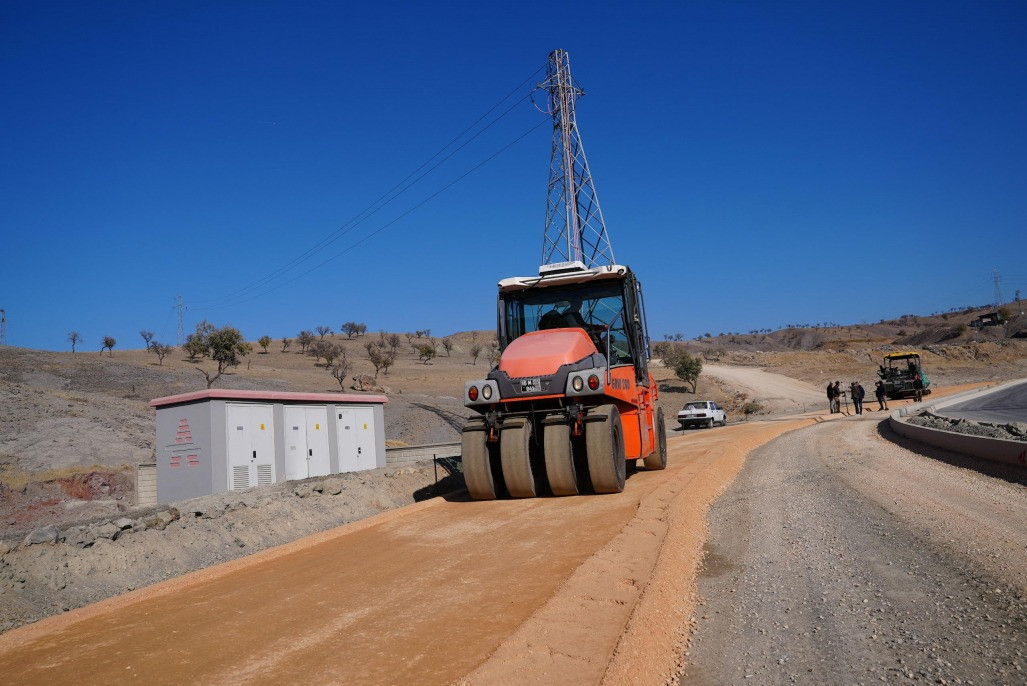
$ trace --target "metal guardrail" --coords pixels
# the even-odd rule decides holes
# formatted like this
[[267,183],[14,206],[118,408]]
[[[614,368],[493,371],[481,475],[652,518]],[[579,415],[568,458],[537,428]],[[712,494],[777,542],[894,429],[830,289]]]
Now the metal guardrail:
[[434,460],[440,458],[459,457],[461,453],[461,442],[386,448],[386,466],[395,466],[415,462]]

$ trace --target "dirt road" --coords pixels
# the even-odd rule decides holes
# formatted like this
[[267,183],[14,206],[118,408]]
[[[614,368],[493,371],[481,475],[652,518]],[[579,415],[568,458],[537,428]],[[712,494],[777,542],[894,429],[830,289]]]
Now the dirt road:
[[812,424],[806,421],[743,425],[693,434],[672,440],[668,470],[633,474],[621,495],[489,502],[430,501],[318,535],[27,626],[0,636],[0,672],[10,684],[87,684],[131,680],[141,683],[312,683],[445,684],[463,680],[472,683],[624,683],[624,674],[657,684],[676,672],[691,611],[691,590],[701,553],[707,505],[737,473],[748,451],[787,430]]
[[933,683],[1021,684],[1027,682],[1027,565],[1027,507],[1026,474],[1011,468],[985,467],[990,475],[969,468],[973,461],[907,444],[914,452],[894,443],[875,415],[824,423],[785,436],[751,453],[737,480],[710,511],[711,536],[698,593],[705,598],[682,684],[784,684]]
[[750,397],[761,402],[767,410],[774,413],[785,412],[805,412],[812,409],[815,404],[818,409],[826,406],[826,393],[813,385],[759,368],[713,364],[704,364],[703,372],[722,380],[732,387],[740,389]]

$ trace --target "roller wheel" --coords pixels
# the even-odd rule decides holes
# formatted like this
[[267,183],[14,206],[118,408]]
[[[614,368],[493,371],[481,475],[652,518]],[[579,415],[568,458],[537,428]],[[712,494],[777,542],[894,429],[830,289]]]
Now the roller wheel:
[[596,493],[614,493],[623,491],[626,475],[626,464],[622,425],[619,410],[613,404],[600,406],[590,416],[602,415],[606,421],[594,421],[586,423],[586,436],[587,458],[592,485]]
[[500,453],[502,469],[505,482],[511,497],[517,498],[536,497],[535,480],[530,461],[531,422],[525,420],[508,420],[501,429],[500,436]]
[[489,449],[486,443],[486,433],[483,421],[471,421],[463,427],[461,447],[461,453],[464,478],[468,491],[472,498],[480,500],[491,500],[496,499],[496,485],[493,477]]
[[569,423],[544,425],[543,430],[545,461],[549,484],[554,495],[578,495],[577,475],[574,462]]
[[655,421],[655,427],[657,443],[656,450],[644,459],[644,465],[647,470],[662,470],[666,468],[667,462],[667,446],[664,415],[662,409],[658,409]]

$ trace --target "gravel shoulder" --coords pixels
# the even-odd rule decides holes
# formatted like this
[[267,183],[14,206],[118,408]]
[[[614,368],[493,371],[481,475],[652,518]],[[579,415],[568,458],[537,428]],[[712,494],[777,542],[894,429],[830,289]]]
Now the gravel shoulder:
[[877,419],[853,417],[790,433],[751,453],[739,476],[710,511],[710,537],[698,590],[702,599],[681,685],[704,684],[944,683],[1011,684],[1025,682],[1027,622],[1027,570],[1023,564],[1027,542],[1027,491],[1022,470],[971,470],[967,459],[895,440]]

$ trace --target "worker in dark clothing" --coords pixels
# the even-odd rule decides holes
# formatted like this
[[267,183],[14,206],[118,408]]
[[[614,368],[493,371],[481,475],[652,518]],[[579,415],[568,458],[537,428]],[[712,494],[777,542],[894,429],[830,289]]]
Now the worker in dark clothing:
[[862,415],[863,411],[863,400],[865,396],[865,391],[858,381],[853,381],[850,387],[851,395],[856,415]]
[[913,382],[914,396],[915,402],[921,402],[923,399],[923,394],[924,386],[922,376],[918,371],[915,375]]
[[875,395],[879,404],[879,411],[886,410],[888,409],[885,390],[883,382],[877,380],[876,384]]
[[834,386],[830,381],[826,386],[827,398],[829,402],[829,408],[831,414],[835,413],[835,403]]

